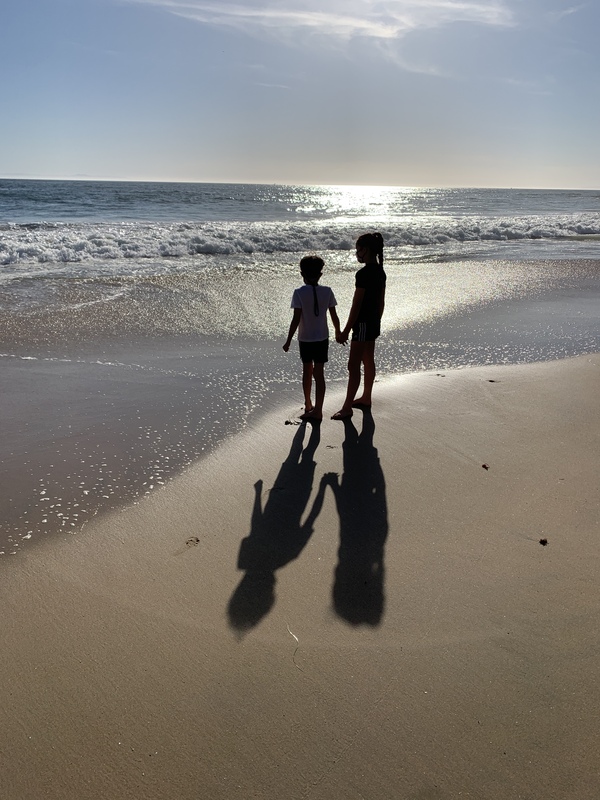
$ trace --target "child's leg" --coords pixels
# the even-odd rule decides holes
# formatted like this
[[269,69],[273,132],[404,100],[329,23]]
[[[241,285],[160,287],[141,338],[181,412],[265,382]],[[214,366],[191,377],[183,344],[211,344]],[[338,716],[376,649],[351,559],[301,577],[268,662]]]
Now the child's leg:
[[361,397],[357,398],[353,403],[365,406],[370,406],[372,401],[371,395],[376,373],[376,369],[374,356],[375,346],[375,340],[364,342],[364,349],[362,358],[363,368],[363,391]]
[[310,411],[313,407],[311,396],[313,373],[313,362],[303,362],[303,368],[302,381],[305,404],[305,411]]
[[341,409],[332,418],[341,419],[352,415],[352,404],[360,385],[361,377],[361,364],[363,360],[364,347],[370,343],[353,340],[350,346],[350,352],[348,364],[348,381],[346,397],[343,405]]
[[324,365],[323,363],[315,363],[314,366],[313,373],[315,384],[315,392],[316,398],[313,412],[315,417],[319,418],[322,417],[323,404],[325,395],[325,388]]

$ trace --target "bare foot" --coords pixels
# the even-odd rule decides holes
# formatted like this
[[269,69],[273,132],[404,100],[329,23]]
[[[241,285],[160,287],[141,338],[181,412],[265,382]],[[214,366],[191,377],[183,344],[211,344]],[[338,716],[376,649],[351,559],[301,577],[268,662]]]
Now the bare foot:
[[370,402],[366,402],[361,398],[359,398],[352,403],[352,407],[355,408],[363,410],[367,410],[371,408],[371,404]]
[[312,407],[309,411],[307,411],[301,415],[300,414],[300,419],[305,420],[322,421],[322,413],[317,412],[316,408]]
[[352,410],[347,411],[343,409],[332,415],[331,418],[333,420],[341,420],[351,418],[353,414]]

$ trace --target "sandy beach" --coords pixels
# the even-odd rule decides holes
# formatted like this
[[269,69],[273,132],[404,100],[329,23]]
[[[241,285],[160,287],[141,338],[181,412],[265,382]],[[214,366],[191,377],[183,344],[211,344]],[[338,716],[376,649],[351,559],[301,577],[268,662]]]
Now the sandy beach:
[[[422,373],[379,381],[372,415],[357,412],[348,424],[324,420],[321,426],[295,425],[296,404],[278,406],[135,505],[126,504],[89,522],[77,537],[60,532],[0,562],[3,599],[1,796],[4,800],[247,799],[389,800],[597,798],[599,782],[598,594],[600,504],[598,486],[600,356],[584,356],[555,362]],[[326,407],[335,411],[340,397],[330,392]]]

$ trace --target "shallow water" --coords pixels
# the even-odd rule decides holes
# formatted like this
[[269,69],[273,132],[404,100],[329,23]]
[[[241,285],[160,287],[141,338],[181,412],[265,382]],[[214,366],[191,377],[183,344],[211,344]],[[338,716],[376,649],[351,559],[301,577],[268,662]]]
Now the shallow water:
[[[600,242],[587,238],[600,232],[598,193],[504,192],[473,190],[411,190],[339,187],[238,187],[134,184],[63,184],[4,181],[0,183],[0,367],[3,381],[1,458],[0,549],[7,556],[58,531],[78,533],[92,516],[141,499],[274,404],[282,404],[282,424],[301,409],[300,368],[295,346],[287,356],[281,348],[289,324],[291,291],[299,284],[298,260],[308,251],[317,250],[327,263],[323,282],[333,286],[342,320],[350,307],[357,264],[352,251],[355,235],[375,225],[384,231],[388,286],[382,336],[376,345],[380,379],[398,373],[500,363],[531,362],[599,351],[600,260]],[[347,350],[332,343],[327,373],[330,394],[345,385]]]
[[[113,336],[102,313],[72,320],[70,316],[47,315],[43,342],[39,342],[39,324],[16,331],[11,351],[0,354],[3,383],[2,496],[0,500],[0,552],[16,555],[24,545],[42,541],[52,532],[79,532],[94,515],[142,499],[275,404],[282,406],[282,425],[301,410],[300,364],[295,345],[287,355],[281,349],[291,311],[282,309],[279,329],[267,312],[276,290],[287,299],[287,286],[275,282],[269,293],[270,303],[257,291],[255,309],[237,317],[228,295],[215,296],[213,314],[238,326],[236,335],[166,334],[153,319],[155,335],[146,337],[132,323],[130,336],[124,337],[122,319]],[[546,264],[517,266],[510,281],[503,265],[480,265],[452,301],[433,276],[424,276],[432,291],[421,293],[408,313],[389,302],[377,348],[379,376],[477,365],[541,361],[600,351],[598,262],[553,263],[552,281]],[[347,349],[332,343],[326,372],[329,392],[325,411],[332,411],[332,393],[345,385]],[[144,305],[143,291],[132,318],[140,320],[140,308],[151,318],[170,319],[165,307]],[[340,286],[341,304],[347,308],[351,289]],[[188,314],[198,328],[203,316]],[[517,279],[520,269],[528,275],[528,283]],[[255,327],[256,338],[241,336]]]

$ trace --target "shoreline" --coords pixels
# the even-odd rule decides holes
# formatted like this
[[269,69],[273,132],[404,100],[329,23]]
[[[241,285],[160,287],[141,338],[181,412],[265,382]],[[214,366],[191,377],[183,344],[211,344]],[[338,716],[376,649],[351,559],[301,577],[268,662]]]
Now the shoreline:
[[[243,344],[169,341],[161,343],[143,343],[91,346],[84,349],[1,357],[6,386],[1,401],[5,431],[0,447],[3,491],[0,501],[0,557],[70,529],[76,534],[96,516],[138,502],[154,488],[162,486],[245,427],[252,418],[276,406],[280,399],[272,390],[263,392],[261,372],[267,368],[257,362],[259,378],[253,386],[246,373],[236,371]],[[278,392],[282,397],[291,396],[290,387]]]
[[[296,397],[299,409],[302,404],[297,353],[282,354],[279,340],[236,338],[186,335],[88,339],[76,319],[55,313],[52,318],[23,319],[18,327],[35,334],[31,340],[11,340],[6,329],[0,360],[5,380],[0,405],[5,430],[0,445],[0,478],[4,490],[0,499],[0,560],[60,530],[78,531],[95,516],[139,500],[156,487],[161,486],[278,405]],[[538,363],[599,351],[597,266],[599,261],[561,261],[560,279],[556,274],[545,289],[504,288],[497,299],[488,298],[428,319],[403,320],[396,314],[411,316],[410,304],[405,313],[400,303],[390,304],[389,328],[378,343],[377,361],[379,374],[386,381],[392,376],[497,363]],[[333,344],[327,371],[328,391],[344,386],[346,353]],[[63,324],[76,326],[68,344],[59,344]],[[508,284],[527,269],[523,265],[503,276]],[[287,293],[277,306],[280,313],[290,300]],[[394,297],[398,300],[401,280],[398,273]],[[144,319],[155,306],[142,306]],[[541,263],[537,263],[538,276],[530,280],[539,284]],[[32,344],[41,335],[46,344]]]
[[484,797],[493,800],[520,795],[592,800],[597,792],[596,641],[599,505],[597,490],[600,354],[552,362],[419,373],[383,380],[375,387],[373,416],[356,413],[350,424],[324,420],[321,426],[285,425],[292,406],[280,403],[143,501],[92,520],[80,535],[49,539],[3,562],[5,654],[0,672],[7,694],[3,709],[7,763],[0,780],[7,799],[95,800],[125,796],[141,800],[215,798],[295,798]]

